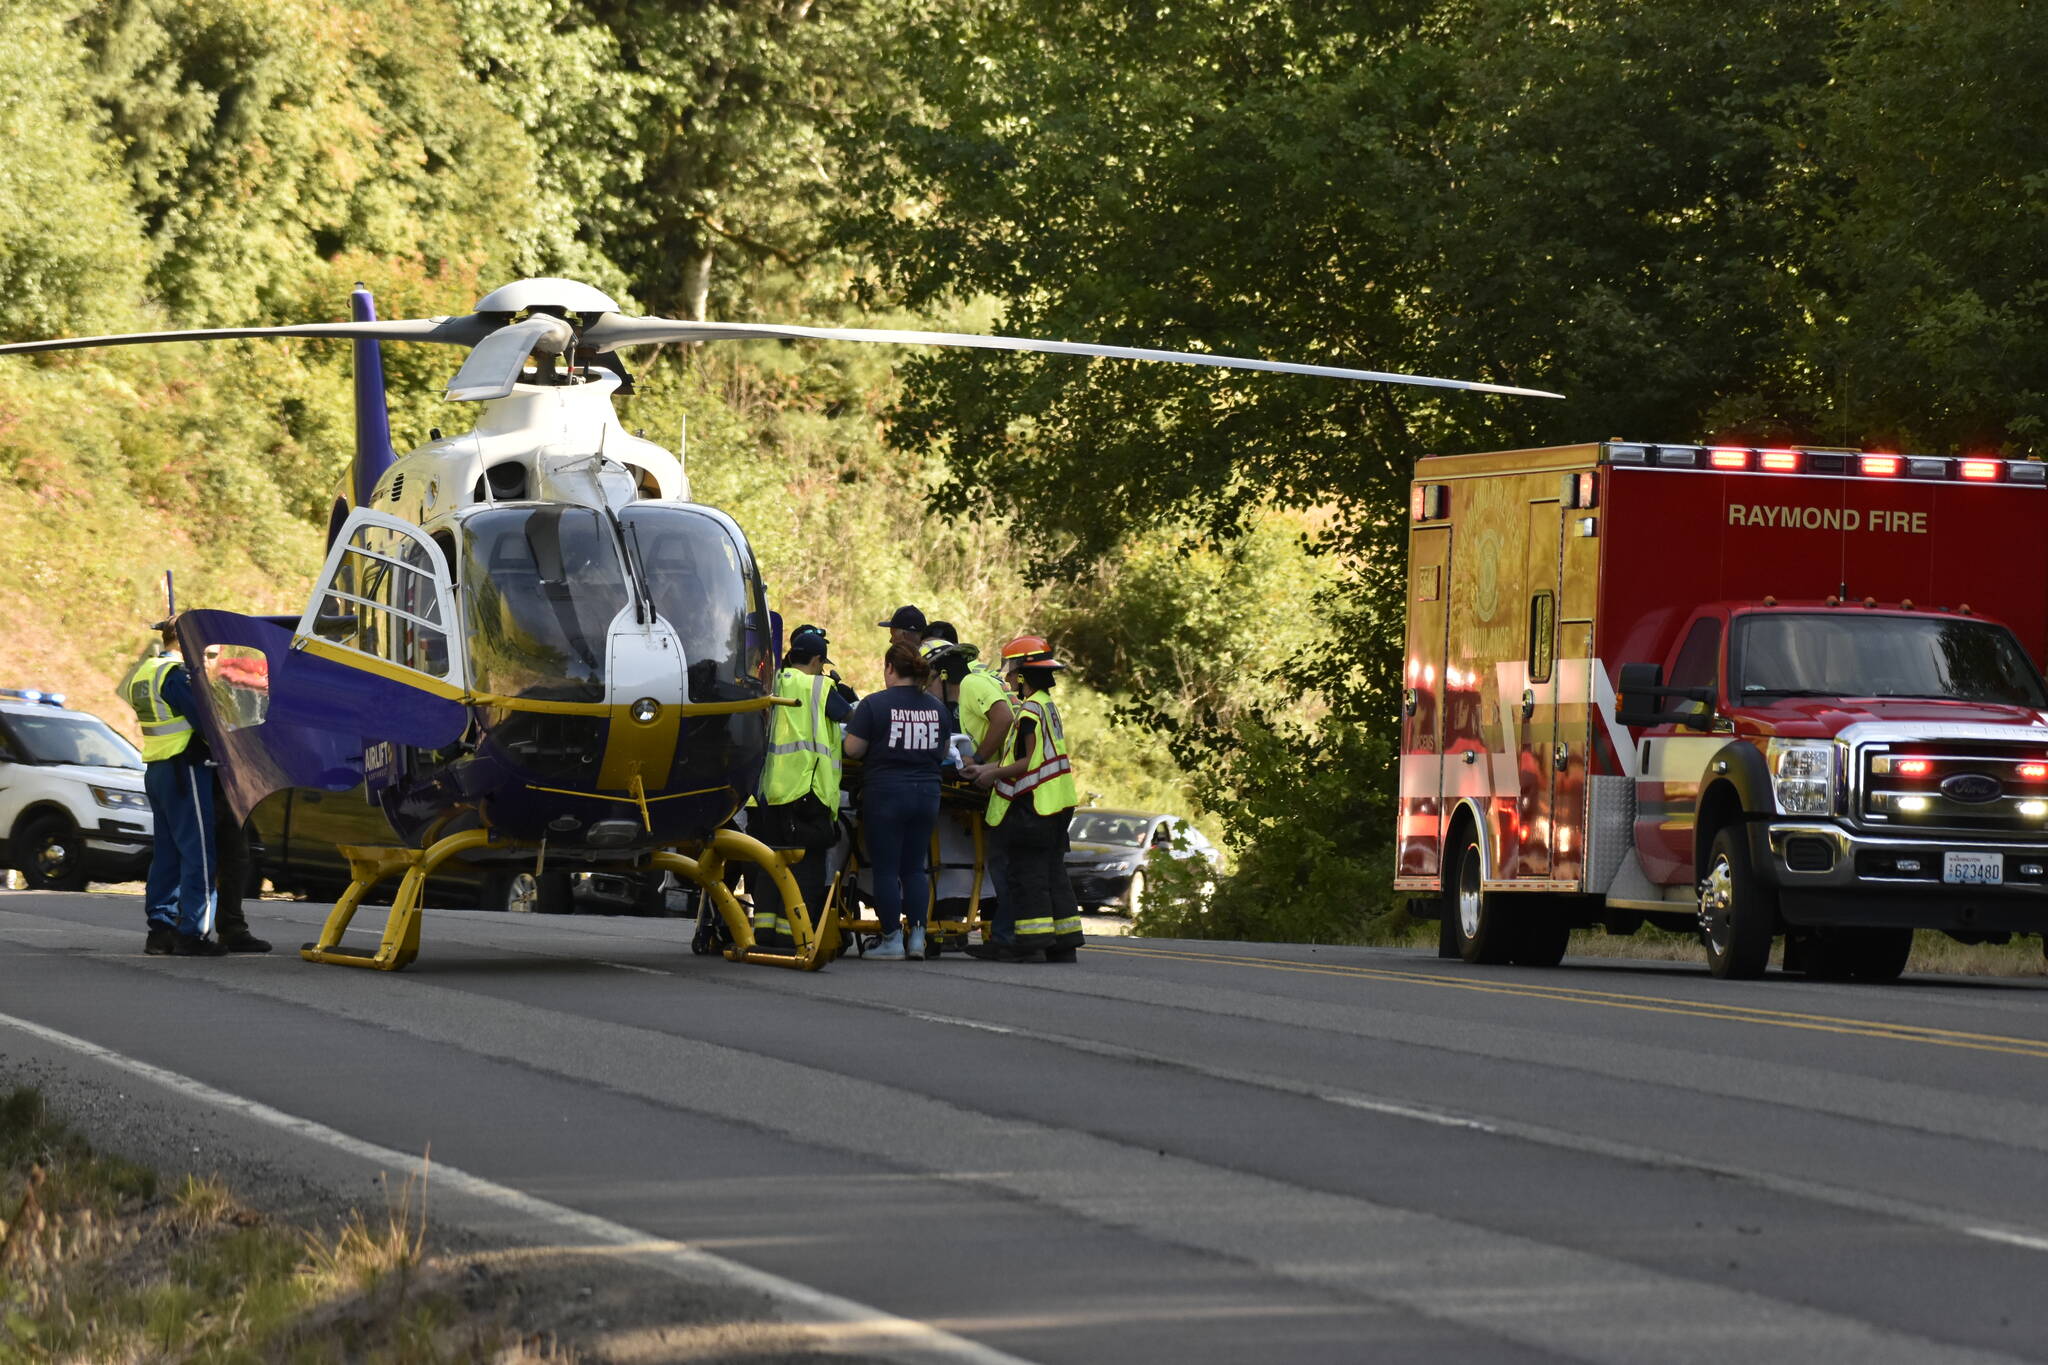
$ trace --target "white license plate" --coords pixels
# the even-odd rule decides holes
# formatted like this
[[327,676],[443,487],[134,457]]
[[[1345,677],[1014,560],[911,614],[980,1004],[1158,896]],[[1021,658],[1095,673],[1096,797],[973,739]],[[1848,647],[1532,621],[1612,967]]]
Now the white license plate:
[[1943,880],[1947,884],[1988,885],[2003,884],[2003,856],[1999,854],[1960,852],[1945,852],[1944,857]]

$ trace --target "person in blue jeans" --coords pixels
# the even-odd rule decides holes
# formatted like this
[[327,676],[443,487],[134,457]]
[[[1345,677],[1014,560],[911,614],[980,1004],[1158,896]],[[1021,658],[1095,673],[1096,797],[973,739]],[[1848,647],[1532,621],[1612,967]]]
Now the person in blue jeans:
[[940,770],[949,738],[943,705],[926,692],[931,669],[915,650],[899,643],[891,645],[884,659],[885,688],[861,699],[847,723],[844,753],[863,762],[862,819],[882,938],[869,955],[889,961],[923,957],[930,890],[929,853],[940,802]]

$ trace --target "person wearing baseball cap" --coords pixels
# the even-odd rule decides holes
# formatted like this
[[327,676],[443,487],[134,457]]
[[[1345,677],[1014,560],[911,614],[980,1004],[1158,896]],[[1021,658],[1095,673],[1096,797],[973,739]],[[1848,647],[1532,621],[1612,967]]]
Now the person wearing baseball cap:
[[900,644],[914,654],[919,651],[927,621],[921,609],[914,605],[905,605],[896,609],[890,618],[876,624],[889,630],[891,645]]

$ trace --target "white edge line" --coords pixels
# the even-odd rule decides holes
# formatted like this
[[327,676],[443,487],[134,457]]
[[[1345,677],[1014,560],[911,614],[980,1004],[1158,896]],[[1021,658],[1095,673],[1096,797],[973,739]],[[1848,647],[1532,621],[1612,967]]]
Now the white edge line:
[[[927,1324],[908,1319],[725,1258],[709,1252],[562,1206],[436,1162],[430,1177],[437,1186],[502,1207],[596,1242],[630,1249],[636,1258],[699,1282],[710,1282],[762,1294],[778,1307],[782,1320],[794,1325],[835,1329],[820,1333],[817,1348],[824,1353],[882,1354],[897,1361],[956,1362],[960,1365],[1031,1365],[1022,1359]],[[0,1013],[0,1023],[153,1082],[175,1092],[356,1157],[401,1169],[415,1165],[415,1158],[111,1050],[88,1041],[15,1016]]]
[[1019,1033],[1016,1029],[975,1020],[911,1010],[903,1011],[910,1017],[924,1021],[967,1028],[991,1033],[1008,1035]]
[[2037,1251],[2048,1252],[2048,1237],[2044,1237],[2014,1232],[1991,1227],[1975,1226],[1966,1226],[1956,1229],[1969,1236]]
[[1491,1133],[1500,1131],[1493,1126],[1478,1120],[1464,1118],[1440,1112],[1340,1093],[1328,1093],[1318,1096],[1325,1101],[1347,1107],[1426,1122],[1442,1126]]

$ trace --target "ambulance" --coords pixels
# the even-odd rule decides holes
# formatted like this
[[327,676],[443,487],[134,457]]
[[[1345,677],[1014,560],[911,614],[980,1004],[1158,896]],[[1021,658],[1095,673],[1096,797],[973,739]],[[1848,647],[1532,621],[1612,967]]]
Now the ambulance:
[[2048,649],[2048,464],[1822,449],[1774,449],[1616,442],[1421,459],[1411,489],[1395,890],[1441,921],[1441,951],[1468,961],[1555,965],[1576,926],[1631,934],[1646,923],[1699,936],[1716,977],[1760,976],[1781,937],[1787,971],[1881,981],[1902,972],[1917,928],[1977,943],[2048,931],[2048,691],[2039,668]]

